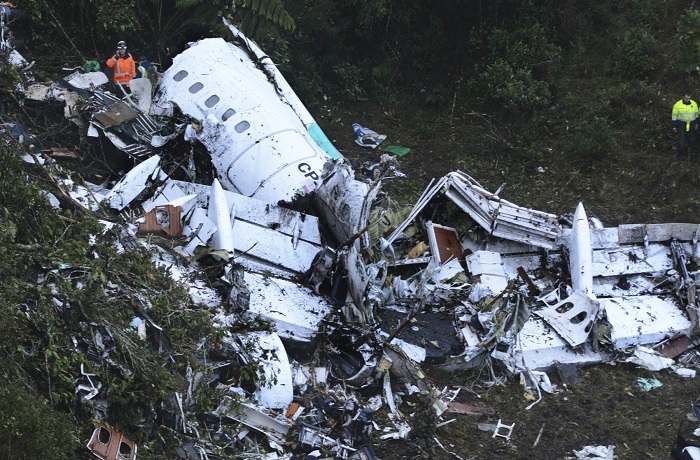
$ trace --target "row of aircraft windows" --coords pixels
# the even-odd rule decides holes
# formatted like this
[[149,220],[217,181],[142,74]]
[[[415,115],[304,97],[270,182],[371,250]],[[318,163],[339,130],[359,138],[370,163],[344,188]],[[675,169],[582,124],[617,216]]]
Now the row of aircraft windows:
[[[213,95],[206,99],[204,103],[207,108],[212,108],[221,100],[217,95]],[[243,121],[237,124],[234,128],[236,132],[241,133],[247,130],[250,126],[249,122]],[[195,94],[203,89],[204,85],[200,82],[196,82],[188,88],[191,94]],[[188,76],[188,72],[185,70],[181,70],[173,76],[173,80],[179,82],[183,80]],[[229,108],[222,114],[222,121],[225,122],[237,112],[233,109]]]

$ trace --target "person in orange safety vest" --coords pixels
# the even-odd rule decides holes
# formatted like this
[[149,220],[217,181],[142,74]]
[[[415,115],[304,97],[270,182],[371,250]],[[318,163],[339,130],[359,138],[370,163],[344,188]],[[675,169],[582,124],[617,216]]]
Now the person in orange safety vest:
[[116,85],[120,86],[123,91],[127,94],[131,94],[130,82],[136,75],[136,70],[135,61],[129,52],[128,54],[126,43],[123,41],[119,41],[117,45],[117,50],[114,55],[106,61],[107,66],[114,69],[114,81]]

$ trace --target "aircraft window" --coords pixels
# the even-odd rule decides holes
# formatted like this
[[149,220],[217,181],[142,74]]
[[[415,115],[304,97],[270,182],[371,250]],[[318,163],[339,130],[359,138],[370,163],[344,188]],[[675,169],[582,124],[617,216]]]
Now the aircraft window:
[[130,445],[124,442],[121,442],[119,448],[119,456],[118,458],[130,459],[132,454],[132,449]]
[[198,92],[203,88],[203,84],[199,82],[196,83],[189,87],[189,92],[193,94],[197,93]]
[[237,133],[242,133],[247,130],[250,126],[249,122],[248,122],[244,120],[235,125],[235,127],[234,128]]
[[173,79],[177,82],[181,81],[188,76],[188,72],[185,70],[181,70],[174,75]]
[[109,443],[111,438],[111,434],[109,430],[108,429],[104,427],[100,427],[98,434],[98,440],[103,444],[107,444]]
[[222,116],[222,121],[226,121],[237,112],[234,109],[230,108],[226,110]]
[[218,96],[214,95],[213,95],[209,97],[205,102],[206,107],[211,108],[215,106],[219,101],[220,99]]

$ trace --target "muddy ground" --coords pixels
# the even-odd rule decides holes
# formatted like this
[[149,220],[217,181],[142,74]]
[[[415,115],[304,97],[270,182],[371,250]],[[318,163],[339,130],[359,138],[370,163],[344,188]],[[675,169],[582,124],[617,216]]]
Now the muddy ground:
[[[517,144],[494,149],[492,142],[485,143],[483,117],[457,105],[455,109],[427,110],[412,102],[388,104],[365,102],[340,108],[331,103],[314,114],[328,136],[345,156],[360,162],[377,162],[382,152],[356,146],[351,124],[355,122],[388,136],[385,145],[397,145],[411,148],[411,152],[400,160],[399,169],[409,177],[386,185],[391,195],[412,203],[432,179],[458,169],[466,172],[491,191],[506,183],[500,196],[517,204],[557,214],[572,213],[580,200],[590,216],[598,216],[607,227],[628,223],[699,222],[698,207],[700,196],[695,180],[700,172],[697,162],[675,160],[672,140],[665,137],[653,140],[654,147],[639,150],[622,148],[590,162],[555,149],[556,140],[544,140],[538,149],[519,149]],[[437,430],[437,437],[444,449],[436,445],[432,459],[527,459],[554,460],[563,459],[587,445],[614,445],[617,459],[668,459],[678,431],[688,436],[698,424],[687,420],[692,405],[700,396],[698,379],[685,379],[669,371],[653,372],[628,364],[603,364],[580,369],[580,383],[564,385],[555,370],[548,375],[557,386],[556,394],[544,394],[541,401],[529,410],[524,409],[531,403],[517,378],[503,385],[489,383],[488,373],[476,371],[444,372],[426,367],[425,372],[437,387],[462,386],[456,402],[493,408],[494,415],[466,415],[444,414],[441,421],[455,420]],[[410,441],[381,441],[376,439],[377,454],[384,459],[427,458],[428,454],[419,443]],[[496,423],[500,418],[504,424],[515,424],[510,444],[479,430],[477,423]],[[655,378],[662,382],[662,387],[646,392],[637,385],[637,378]],[[404,404],[402,410],[409,413],[414,409]]]

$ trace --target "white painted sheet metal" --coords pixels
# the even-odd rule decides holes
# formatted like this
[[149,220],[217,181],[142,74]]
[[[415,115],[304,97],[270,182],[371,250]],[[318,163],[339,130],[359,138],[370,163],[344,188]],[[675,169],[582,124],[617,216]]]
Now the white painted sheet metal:
[[172,66],[164,73],[155,105],[162,108],[173,105],[202,125],[196,137],[208,148],[222,185],[226,189],[274,203],[292,200],[296,194],[312,192],[319,184],[323,166],[330,158],[312,139],[303,123],[290,105],[281,99],[276,89],[244,50],[218,37],[197,42],[175,58]]
[[321,321],[333,308],[324,298],[314,293],[311,289],[286,280],[252,273],[247,273],[244,278],[250,293],[250,301],[248,311],[273,322],[280,338],[293,341],[310,342],[315,340],[315,336],[318,332]]
[[273,80],[280,98],[286,102],[294,111],[307,129],[310,135],[321,148],[333,159],[340,159],[342,156],[339,151],[335,148],[323,132],[310,113],[298,97],[270,57],[263,52],[256,43],[245,36],[233,25],[229,23],[224,18],[224,23],[229,29],[235,38],[243,43],[255,56],[258,62]]
[[476,251],[465,258],[466,264],[471,275],[480,277],[480,283],[489,289],[493,295],[499,294],[507,288],[508,281],[501,258],[499,253],[488,251]]
[[[299,239],[317,245],[321,245],[321,237],[319,227],[319,219],[315,216],[281,207],[276,204],[268,203],[254,198],[250,198],[233,192],[223,191],[230,208],[235,208],[235,219],[275,230],[291,237],[297,234]],[[210,186],[172,180],[167,183],[175,185],[186,195],[196,195],[197,204],[206,208]]]
[[[282,270],[274,272],[281,276],[290,272],[303,273],[310,267],[314,257],[322,249],[318,218],[234,193],[223,191],[228,211],[233,224],[231,242],[236,257],[250,269],[260,271],[269,267]],[[210,204],[209,199],[212,187],[172,180],[166,182],[156,193],[154,197],[144,202],[144,209],[148,209],[157,204],[187,201],[185,234],[190,236],[200,229],[200,236],[212,237],[211,226],[216,232],[217,226],[214,219],[202,213],[188,215],[192,206],[196,209],[207,208]],[[200,242],[194,242],[194,247],[188,245],[187,250],[192,251]]]
[[572,282],[572,287],[575,291],[579,291],[588,294],[592,293],[593,287],[592,262],[592,254],[590,230],[586,213],[582,203],[579,203],[575,211],[573,221],[573,229],[569,248],[570,254],[570,270]]
[[679,307],[675,300],[650,295],[648,296],[624,297],[599,299],[602,308],[605,312],[607,318],[612,327],[611,337],[614,347],[623,348],[630,346],[655,344],[678,333],[689,335],[691,324],[686,315]]
[[255,332],[248,332],[240,335],[246,348],[257,360],[261,366],[258,371],[262,383],[254,395],[257,402],[268,409],[284,409],[293,401],[293,382],[291,369],[287,353],[279,336],[274,332],[257,331]]
[[599,309],[599,302],[591,295],[576,289],[570,296],[553,305],[533,312],[542,318],[553,328],[573,347],[579,346],[586,341],[594,325]]
[[603,362],[604,355],[591,349],[587,344],[575,350],[558,334],[540,319],[530,318],[525,324],[518,336],[518,350],[522,355],[525,366],[531,370],[547,370],[554,367],[555,363],[568,364],[577,364],[582,365]]
[[461,172],[457,171],[447,174],[448,180],[445,191],[446,196],[453,200],[458,206],[472,217],[477,223],[494,236],[550,249],[554,247],[561,234],[561,229],[555,215],[518,206],[484,189],[475,180]]
[[110,206],[118,210],[122,210],[130,204],[133,199],[143,192],[148,182],[157,178],[164,179],[166,176],[159,165],[160,157],[155,155],[131,169],[111,190],[105,198],[110,204]]
[[229,252],[233,252],[234,248],[232,213],[229,208],[224,192],[218,180],[214,179],[211,190],[209,201],[207,217],[216,224],[217,230],[212,236],[210,246],[215,249],[221,249]]

